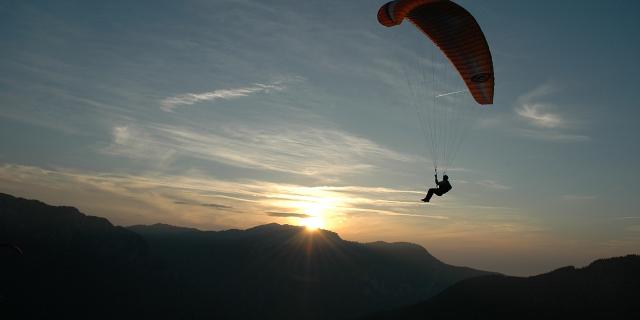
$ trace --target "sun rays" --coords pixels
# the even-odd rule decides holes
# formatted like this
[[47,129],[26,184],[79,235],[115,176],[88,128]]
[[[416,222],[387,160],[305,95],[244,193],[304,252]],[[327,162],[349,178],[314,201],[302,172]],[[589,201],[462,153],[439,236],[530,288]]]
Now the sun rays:
[[327,228],[327,222],[325,218],[332,213],[333,206],[332,203],[336,201],[331,198],[314,197],[306,201],[294,202],[292,204],[295,209],[305,214],[305,217],[297,219],[297,224],[306,227],[306,229],[312,231],[321,228]]
[[313,217],[304,218],[300,220],[300,225],[304,226],[307,230],[312,231],[314,231],[320,228],[326,228],[324,219],[320,216],[311,216]]

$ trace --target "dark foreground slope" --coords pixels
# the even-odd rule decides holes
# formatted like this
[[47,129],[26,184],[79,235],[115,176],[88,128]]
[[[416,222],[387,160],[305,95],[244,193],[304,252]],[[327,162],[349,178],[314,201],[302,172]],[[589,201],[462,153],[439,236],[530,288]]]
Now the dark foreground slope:
[[144,305],[153,295],[147,288],[155,283],[147,275],[147,265],[148,246],[142,237],[122,227],[115,227],[106,219],[84,215],[73,207],[53,207],[37,201],[16,198],[0,193],[0,242],[20,248],[22,254],[4,245],[0,250],[0,319],[43,318],[115,318],[124,310],[133,310],[150,307]]
[[584,268],[565,267],[546,274],[526,278],[495,275],[484,276],[461,281],[425,302],[408,307],[377,314],[365,319],[494,319],[498,318],[521,319],[640,319],[640,256],[630,256],[598,260]]
[[467,268],[449,266],[437,260],[422,247],[406,243],[358,243],[341,240],[337,234],[327,231],[308,232],[299,227],[270,224],[246,230],[207,232],[164,225],[117,227],[102,218],[87,216],[70,207],[53,207],[40,202],[0,194],[0,242],[16,244],[25,253],[21,256],[16,250],[0,249],[0,318],[90,318],[293,319],[336,319],[353,317],[378,310],[420,301],[432,296],[457,281],[488,273]]

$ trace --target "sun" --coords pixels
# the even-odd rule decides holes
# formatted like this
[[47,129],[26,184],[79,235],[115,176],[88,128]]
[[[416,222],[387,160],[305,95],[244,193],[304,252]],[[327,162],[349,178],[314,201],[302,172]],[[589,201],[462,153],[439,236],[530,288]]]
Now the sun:
[[339,202],[338,197],[328,196],[324,196],[320,194],[307,195],[302,192],[298,192],[299,194],[290,196],[290,200],[286,198],[270,201],[273,206],[290,213],[286,215],[289,224],[301,226],[305,227],[307,231],[313,231],[321,228],[324,229],[329,228],[331,223],[334,219],[335,211]]
[[325,221],[323,217],[328,207],[326,203],[320,201],[316,202],[306,202],[301,204],[300,206],[302,210],[307,216],[301,219],[300,224],[306,227],[306,229],[311,231],[326,227]]
[[303,218],[301,221],[301,225],[305,227],[306,227],[306,229],[310,231],[314,231],[320,228],[324,228],[325,226],[324,220],[319,216],[309,216],[311,217]]

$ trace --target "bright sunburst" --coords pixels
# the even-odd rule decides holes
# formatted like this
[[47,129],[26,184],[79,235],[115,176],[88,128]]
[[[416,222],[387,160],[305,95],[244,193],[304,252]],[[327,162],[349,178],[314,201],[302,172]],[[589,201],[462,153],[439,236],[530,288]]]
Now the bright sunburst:
[[325,199],[320,199],[317,201],[301,202],[297,204],[299,208],[304,214],[308,215],[308,217],[302,218],[299,223],[304,226],[309,230],[315,230],[319,228],[326,228],[326,224],[324,218],[327,210],[330,207],[328,203]]
[[326,191],[321,188],[297,188],[273,195],[274,199],[269,201],[270,206],[277,208],[278,211],[286,213],[282,216],[288,218],[288,223],[306,227],[310,231],[320,228],[326,229],[332,227],[331,225],[334,220],[336,212],[343,200],[339,195]]
[[325,228],[325,224],[323,219],[319,216],[311,216],[313,217],[303,218],[301,222],[301,225],[306,227],[306,229],[311,231],[316,230],[319,228]]

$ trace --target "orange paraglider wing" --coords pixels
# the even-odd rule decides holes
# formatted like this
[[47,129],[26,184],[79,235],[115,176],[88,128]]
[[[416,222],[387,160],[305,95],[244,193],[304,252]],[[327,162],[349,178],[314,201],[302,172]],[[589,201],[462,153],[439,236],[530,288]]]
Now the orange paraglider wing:
[[494,85],[493,65],[490,50],[485,37],[478,23],[470,13],[460,6],[448,0],[394,0],[383,5],[378,12],[378,21],[388,27],[399,25],[406,17],[419,29],[434,42],[452,63],[459,73],[477,103],[484,105],[493,103]]

